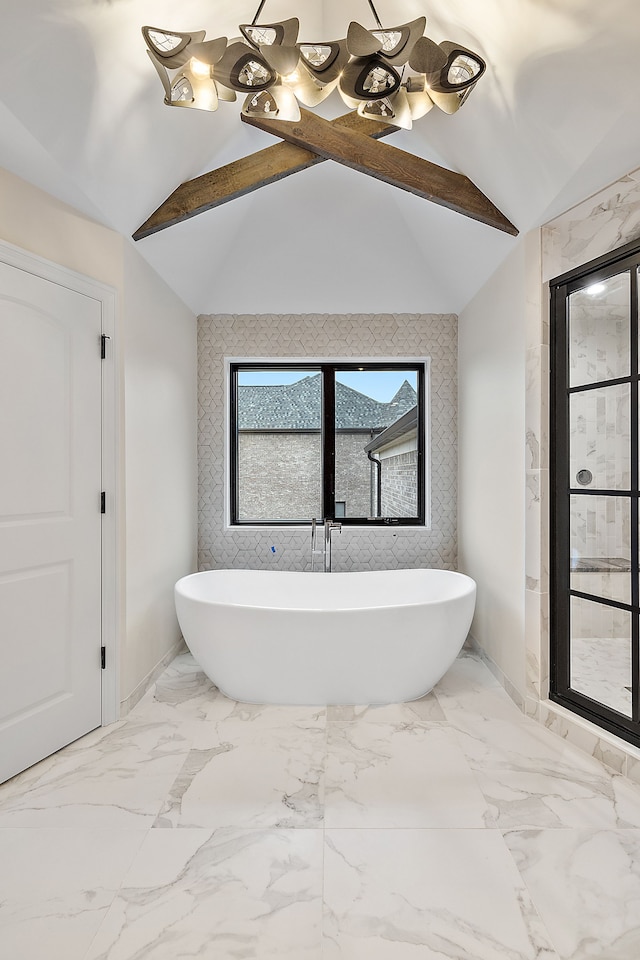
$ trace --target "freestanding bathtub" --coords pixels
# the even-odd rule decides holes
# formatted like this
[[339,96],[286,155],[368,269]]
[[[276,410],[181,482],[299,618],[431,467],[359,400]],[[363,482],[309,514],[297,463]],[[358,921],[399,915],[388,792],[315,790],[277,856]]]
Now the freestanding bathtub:
[[466,638],[474,612],[476,583],[464,574],[441,570],[417,569],[326,574],[236,569],[195,573],[179,580],[175,587],[176,610],[184,638],[195,659],[215,685],[230,698],[245,702],[279,704],[360,704],[400,702],[419,698],[430,691],[455,660]]

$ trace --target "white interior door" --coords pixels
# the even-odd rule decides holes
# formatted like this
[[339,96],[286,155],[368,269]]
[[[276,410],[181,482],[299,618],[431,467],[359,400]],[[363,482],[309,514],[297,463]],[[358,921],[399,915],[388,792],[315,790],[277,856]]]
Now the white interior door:
[[101,441],[102,419],[100,342],[101,302],[0,261],[0,783],[101,724]]

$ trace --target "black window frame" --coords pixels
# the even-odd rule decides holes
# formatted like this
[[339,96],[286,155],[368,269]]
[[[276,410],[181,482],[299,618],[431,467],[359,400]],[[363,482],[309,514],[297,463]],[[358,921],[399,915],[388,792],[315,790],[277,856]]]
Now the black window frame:
[[[636,240],[564,274],[550,281],[550,317],[551,321],[550,368],[550,699],[632,744],[640,746],[640,590],[639,521],[640,499],[638,436],[640,424],[638,405],[640,382],[640,368],[638,362],[639,325],[638,308],[638,283],[640,268],[640,243]],[[631,604],[580,592],[571,588],[569,555],[570,547],[570,496],[620,496],[630,501],[631,547]],[[573,394],[629,383],[630,389],[630,489],[614,489],[574,487],[569,484],[570,399]],[[627,271],[630,276],[629,359],[629,375],[570,387],[569,367],[569,297],[577,291]],[[573,596],[629,612],[631,617],[631,669],[632,717],[627,716],[571,687],[571,643],[570,600]]]
[[[296,371],[322,374],[321,404],[322,470],[322,508],[319,520],[337,520],[344,526],[426,526],[426,470],[427,362],[423,360],[395,362],[391,361],[289,361],[283,362],[253,361],[249,359],[230,362],[229,369],[230,399],[229,404],[229,446],[230,526],[235,528],[248,527],[278,527],[310,525],[313,518],[287,519],[239,519],[238,436],[238,373],[242,371]],[[411,372],[417,374],[417,439],[418,443],[417,482],[418,514],[414,517],[335,517],[335,375],[343,371],[366,371],[370,370]]]

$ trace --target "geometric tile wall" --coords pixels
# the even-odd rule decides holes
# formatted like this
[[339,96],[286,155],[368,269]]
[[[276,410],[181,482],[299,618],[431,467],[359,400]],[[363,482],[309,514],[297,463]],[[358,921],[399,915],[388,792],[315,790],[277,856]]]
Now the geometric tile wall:
[[224,357],[247,358],[262,357],[339,358],[431,358],[430,373],[430,488],[431,528],[344,528],[333,542],[333,569],[337,571],[427,567],[456,570],[457,566],[456,492],[457,488],[457,318],[454,314],[305,315],[215,315],[198,317],[199,569],[236,568],[306,570],[310,567],[308,528],[226,528],[224,512],[224,435],[225,398]]

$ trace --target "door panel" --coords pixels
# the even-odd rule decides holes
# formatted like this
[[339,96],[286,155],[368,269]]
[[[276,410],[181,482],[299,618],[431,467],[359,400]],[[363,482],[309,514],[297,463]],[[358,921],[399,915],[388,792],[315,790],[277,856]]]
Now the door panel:
[[101,724],[101,513],[101,362],[100,358],[101,306],[99,301],[0,262],[0,449],[3,455],[0,476],[0,658],[0,782]]
[[[19,571],[0,580],[0,604],[5,620],[7,633],[12,639],[7,662],[0,685],[0,723],[8,721],[48,701],[70,695],[71,654],[70,645],[72,630],[69,614],[73,604],[72,587],[72,564],[66,563]],[[15,682],[18,677],[29,677],[29,683]],[[39,669],[32,669],[35,661]]]

